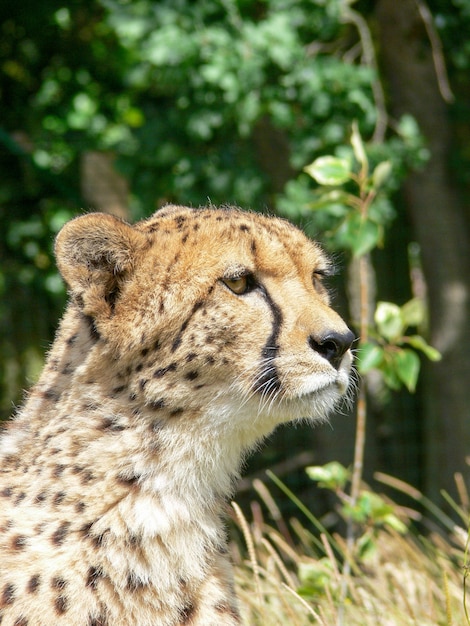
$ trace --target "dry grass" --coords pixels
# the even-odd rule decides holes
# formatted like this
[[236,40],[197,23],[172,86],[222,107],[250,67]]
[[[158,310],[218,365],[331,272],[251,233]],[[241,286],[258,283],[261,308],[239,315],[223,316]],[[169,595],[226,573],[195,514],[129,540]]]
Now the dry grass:
[[[254,502],[249,522],[234,504],[234,518],[240,532],[240,542],[232,544],[237,589],[245,622],[248,626],[301,626],[309,624],[325,626],[466,626],[470,623],[465,615],[464,598],[465,576],[467,572],[467,528],[452,523],[438,511],[439,520],[433,519],[434,530],[425,537],[413,530],[419,515],[415,510],[394,506],[394,510],[408,530],[400,533],[384,526],[358,529],[358,536],[369,530],[369,551],[359,556],[357,541],[352,555],[344,538],[321,530],[320,521],[314,520],[319,532],[309,532],[298,518],[285,522],[265,485],[256,480],[255,488],[269,510],[276,528],[266,524],[259,505]],[[437,532],[438,525],[446,527],[445,532]],[[309,513],[304,510],[299,517]],[[343,567],[347,560],[350,567]]]

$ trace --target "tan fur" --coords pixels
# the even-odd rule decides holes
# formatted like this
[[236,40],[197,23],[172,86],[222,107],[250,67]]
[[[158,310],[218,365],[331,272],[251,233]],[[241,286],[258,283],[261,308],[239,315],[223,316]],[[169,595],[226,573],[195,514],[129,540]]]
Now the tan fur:
[[[227,558],[223,514],[243,455],[281,422],[308,417],[323,418],[347,390],[352,334],[330,306],[321,279],[330,264],[318,247],[286,221],[231,209],[168,207],[133,227],[106,214],[89,214],[69,222],[57,236],[56,260],[70,292],[70,300],[42,375],[18,416],[9,424],[0,444],[0,621],[3,626],[234,626],[241,624]],[[229,286],[247,276],[247,293],[234,293]]]

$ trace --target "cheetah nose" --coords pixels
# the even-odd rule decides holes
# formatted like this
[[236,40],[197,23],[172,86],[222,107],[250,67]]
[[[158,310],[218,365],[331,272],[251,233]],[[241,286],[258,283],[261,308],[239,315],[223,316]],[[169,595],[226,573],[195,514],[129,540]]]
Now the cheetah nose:
[[337,369],[339,368],[342,358],[347,351],[351,346],[355,338],[353,332],[348,329],[344,332],[331,331],[319,337],[310,336],[308,340],[310,347],[317,352],[328,361],[331,365]]

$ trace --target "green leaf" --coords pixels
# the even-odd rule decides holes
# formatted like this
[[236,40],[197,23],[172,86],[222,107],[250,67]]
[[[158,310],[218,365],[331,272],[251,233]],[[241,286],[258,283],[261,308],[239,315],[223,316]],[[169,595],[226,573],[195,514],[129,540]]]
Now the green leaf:
[[332,156],[324,156],[318,158],[309,165],[304,168],[304,171],[312,177],[315,181],[321,185],[341,185],[349,180],[351,176],[351,170],[349,161],[345,159]]
[[358,368],[360,373],[364,374],[371,370],[379,367],[383,361],[384,357],[384,351],[382,347],[372,343],[365,343],[359,348],[358,355]]
[[397,375],[400,380],[407,388],[411,392],[415,391],[420,368],[420,361],[418,355],[413,351],[405,348],[400,350],[394,354],[394,363]]
[[377,223],[371,220],[364,219],[357,213],[352,213],[343,223],[337,231],[338,244],[347,249],[351,250],[354,256],[358,257],[362,256],[377,246],[382,236],[382,229]]
[[344,488],[349,478],[350,471],[339,463],[334,461],[333,461],[322,466],[311,466],[306,468],[306,472],[310,479],[318,482],[320,487],[326,488],[334,490]]
[[381,301],[377,305],[374,318],[378,331],[383,337],[389,341],[397,341],[403,334],[405,327],[403,322],[401,310],[399,306],[393,303]]
[[313,202],[309,204],[309,207],[314,210],[323,209],[327,208],[332,205],[337,205],[344,206],[344,212],[346,213],[348,209],[347,204],[348,206],[351,195],[347,193],[340,189],[332,189],[327,191],[320,193]]
[[351,142],[355,157],[365,172],[367,172],[368,168],[368,162],[367,157],[362,139],[356,122],[354,122],[352,127]]
[[387,179],[390,175],[392,170],[392,166],[390,161],[383,161],[376,166],[372,175],[372,181],[374,189],[379,189]]
[[418,335],[412,335],[414,336],[407,337],[407,341],[410,345],[424,353],[426,357],[435,362],[441,360],[442,356],[439,351],[428,344],[424,339],[424,338]]
[[301,586],[298,591],[302,596],[323,595],[326,589],[334,579],[334,571],[330,560],[326,558],[322,558],[317,560],[308,562],[300,562],[298,573]]
[[384,516],[384,524],[388,526],[397,532],[401,534],[405,534],[407,532],[407,528],[406,524],[401,521],[395,514],[391,513]]
[[385,363],[382,369],[381,369],[385,385],[390,389],[396,391],[400,389],[402,385],[402,382],[398,376],[396,370],[395,364],[390,360]]
[[425,321],[426,317],[426,307],[422,299],[418,298],[413,298],[404,304],[401,308],[401,312],[403,321],[406,326],[419,326]]
[[358,539],[357,543],[358,557],[364,562],[373,558],[377,551],[377,542],[372,533],[368,532]]
[[356,236],[351,241],[351,246],[354,256],[359,257],[367,253],[377,246],[382,236],[382,230],[378,224],[370,220],[362,220],[359,230],[356,232]]

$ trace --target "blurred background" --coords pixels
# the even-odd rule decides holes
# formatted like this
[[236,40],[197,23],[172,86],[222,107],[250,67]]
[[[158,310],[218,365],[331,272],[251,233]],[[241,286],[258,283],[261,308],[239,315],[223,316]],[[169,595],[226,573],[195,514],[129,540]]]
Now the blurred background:
[[[424,361],[416,393],[383,391],[370,384],[365,479],[372,480],[373,471],[387,472],[416,486],[437,501],[442,488],[455,493],[455,472],[468,481],[468,457],[470,453],[470,326],[468,318],[470,279],[470,0],[132,0],[27,0],[0,5],[0,418],[8,418],[40,371],[66,297],[52,254],[54,237],[65,221],[85,211],[100,210],[134,221],[147,216],[167,202],[186,204],[232,204],[289,217],[333,252],[340,271],[333,284],[336,306],[356,330],[354,304],[348,296],[350,254],[339,251],[332,224],[335,205],[322,212],[311,209],[315,183],[302,169],[320,155],[345,153],[353,122],[357,123],[371,163],[389,160],[393,169],[378,210],[384,230],[383,246],[372,253],[374,299],[402,304],[414,296],[426,303],[427,319],[418,330],[444,356],[438,364]],[[342,412],[320,427],[290,426],[279,430],[245,470],[250,477],[270,466],[311,506],[329,506],[305,478],[304,466],[338,460],[349,466],[353,458],[355,413]],[[241,482],[241,493],[249,489],[249,481]]]

